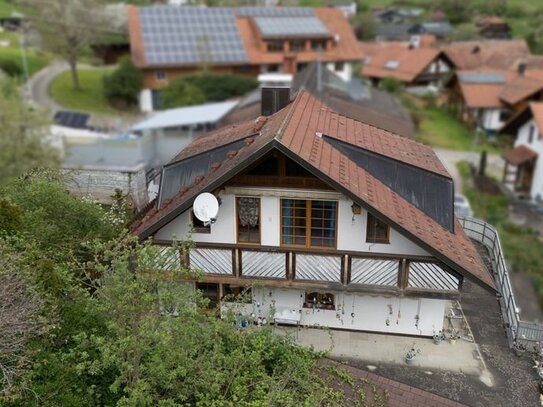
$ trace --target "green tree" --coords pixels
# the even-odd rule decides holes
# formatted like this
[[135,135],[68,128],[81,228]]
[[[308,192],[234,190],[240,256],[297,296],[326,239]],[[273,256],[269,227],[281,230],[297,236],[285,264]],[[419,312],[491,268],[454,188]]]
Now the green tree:
[[161,90],[160,94],[162,106],[164,108],[171,108],[201,104],[205,102],[206,100],[204,93],[194,84],[185,78],[180,77],[172,80],[165,88]]
[[441,0],[436,4],[436,9],[442,10],[445,14],[448,20],[453,24],[458,24],[470,21],[472,14],[472,0]]
[[98,31],[103,30],[104,24],[104,16],[101,11],[101,0],[44,0],[40,7],[36,7],[36,0],[19,0],[25,14],[30,20],[34,29],[38,32],[44,47],[48,50],[64,58],[69,65],[72,77],[73,89],[80,89],[80,85],[77,67],[78,61],[96,36]]
[[358,39],[365,40],[373,40],[377,31],[377,24],[372,14],[368,12],[368,13],[357,14],[352,20],[351,24]]
[[133,65],[133,64],[129,58],[123,60],[115,71],[110,75],[103,77],[103,84],[104,94],[110,103],[117,107],[124,107],[136,105],[138,102],[138,97],[143,85],[143,75],[141,71]]
[[42,113],[25,104],[20,97],[18,89],[13,81],[0,78],[0,169],[0,186],[33,168],[56,166],[58,162],[58,154],[48,143],[48,122]]
[[258,81],[253,78],[238,75],[222,74],[224,75],[214,74],[198,74],[186,77],[187,81],[196,86],[202,91],[207,101],[222,101],[234,97],[244,95],[258,86]]

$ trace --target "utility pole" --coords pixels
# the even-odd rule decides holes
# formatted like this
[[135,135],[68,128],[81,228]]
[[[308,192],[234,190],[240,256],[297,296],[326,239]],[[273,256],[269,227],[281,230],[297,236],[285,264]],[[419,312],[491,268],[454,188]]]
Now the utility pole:
[[24,98],[29,99],[30,97],[28,90],[27,85],[29,78],[29,71],[26,50],[26,37],[25,35],[26,27],[23,28],[19,42],[21,53],[22,64],[23,70],[23,94]]

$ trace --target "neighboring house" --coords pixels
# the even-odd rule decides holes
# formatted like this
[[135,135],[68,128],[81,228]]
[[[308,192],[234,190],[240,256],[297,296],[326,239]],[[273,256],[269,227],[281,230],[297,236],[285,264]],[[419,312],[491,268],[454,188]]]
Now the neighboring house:
[[361,47],[365,54],[364,64],[362,70],[362,75],[371,80],[376,86],[382,80],[388,77],[395,77],[410,88],[440,87],[443,81],[455,66],[443,52],[436,48],[419,46],[418,38],[414,37],[410,42],[400,43],[395,42],[371,44],[362,43]]
[[442,46],[441,49],[458,70],[470,70],[485,67],[497,69],[503,69],[516,70],[519,62],[524,60],[530,56],[530,51],[525,40],[479,40],[475,41],[463,41],[455,42]]
[[[157,205],[131,226],[132,233],[143,239],[151,238],[154,244],[168,246],[176,239],[186,239],[193,224],[194,230],[190,237],[195,245],[186,253],[174,252],[165,262],[164,273],[182,262],[203,271],[203,278],[190,283],[208,299],[210,309],[233,309],[251,321],[266,318],[280,323],[425,336],[430,336],[442,330],[450,300],[461,298],[463,280],[467,279],[493,292],[496,285],[453,213],[454,182],[431,148],[336,113],[303,89],[288,106],[276,105],[276,113],[215,131],[194,141],[163,169]],[[215,223],[205,225],[193,216],[193,201],[205,191],[221,199]],[[249,295],[249,302],[235,305],[236,295],[243,292]]]
[[526,77],[522,69],[518,72],[488,68],[482,68],[474,70],[458,70],[455,77],[449,86],[449,106],[471,127],[477,127],[489,133],[493,133],[501,128],[512,115],[521,110],[532,100],[541,100],[543,92],[543,81]]
[[443,21],[432,21],[428,22],[424,22],[415,24],[409,28],[409,35],[432,35],[439,39],[441,39],[453,33],[454,29],[449,22]]
[[503,183],[510,189],[521,196],[530,198],[540,203],[543,198],[543,164],[539,156],[543,154],[543,142],[542,138],[543,128],[543,103],[539,102],[532,102],[516,115],[501,129],[501,133],[515,136],[514,148],[504,153],[503,156],[505,163],[503,178]]
[[479,35],[485,38],[494,39],[507,39],[511,38],[511,28],[507,22],[501,18],[496,16],[491,16],[480,19],[476,24],[478,31]]
[[386,24],[378,27],[375,37],[375,41],[407,41],[410,37],[409,30],[412,26],[409,24]]
[[[291,94],[293,98],[298,91],[303,89],[308,91],[314,96],[326,103],[332,109],[340,114],[406,137],[414,138],[416,128],[412,118],[395,95],[375,88],[365,81],[359,78],[354,78],[347,82],[343,80],[334,73],[322,67],[319,68],[318,63],[312,63],[306,69],[295,76],[291,86]],[[261,90],[257,89],[242,100],[223,120],[223,124],[233,124],[250,119],[256,119],[261,113]]]
[[143,98],[152,99],[148,94],[155,92],[177,76],[207,69],[212,72],[240,74],[256,77],[260,74],[271,72],[293,74],[302,69],[309,63],[318,59],[329,64],[333,70],[347,80],[351,78],[354,63],[360,61],[363,56],[353,31],[341,10],[332,8],[270,7],[241,7],[237,8],[178,6],[156,6],[152,7],[128,7],[128,16],[132,59],[135,65],[143,70],[144,78]]
[[373,12],[374,19],[378,22],[385,24],[396,23],[403,23],[419,16],[423,13],[423,9],[413,8],[408,9],[400,8],[391,8],[387,9],[378,10]]

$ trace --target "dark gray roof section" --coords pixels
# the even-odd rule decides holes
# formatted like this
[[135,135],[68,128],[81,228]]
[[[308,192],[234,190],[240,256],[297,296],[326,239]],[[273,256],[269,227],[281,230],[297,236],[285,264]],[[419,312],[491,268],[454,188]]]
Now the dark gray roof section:
[[454,195],[454,188],[452,179],[394,160],[330,137],[323,135],[323,139],[335,148],[348,156],[351,160],[416,207],[445,228],[454,233],[453,199]]
[[237,16],[244,17],[309,17],[315,15],[313,9],[308,7],[238,7],[235,12]]
[[502,84],[506,82],[505,76],[501,73],[496,73],[474,72],[465,72],[459,74],[461,83],[482,84]]
[[430,21],[432,22],[425,22],[413,25],[409,32],[415,34],[432,34],[441,37],[451,34],[454,30],[454,29],[449,22],[436,22]]
[[388,24],[379,27],[376,34],[376,38],[383,40],[393,40],[404,39],[409,36],[409,30],[412,26],[408,24]]
[[60,126],[70,127],[71,128],[84,129],[88,128],[88,123],[90,118],[90,114],[72,111],[65,111],[61,110],[61,111],[56,112],[53,119],[55,123]]
[[211,61],[216,64],[227,63],[248,63],[248,58],[236,22],[235,16],[231,8],[206,8],[186,6],[155,6],[153,7],[141,7],[139,10],[141,29],[146,60],[149,65],[193,65]]
[[310,17],[255,17],[254,21],[260,32],[263,38],[306,37],[320,38],[332,36],[323,23],[315,16]]
[[204,176],[209,173],[213,164],[223,162],[227,157],[228,152],[234,150],[239,150],[245,143],[245,138],[223,145],[219,147],[191,157],[165,165],[162,171],[161,182],[158,199],[158,208],[160,208],[164,201],[175,196],[183,186],[189,187],[194,184],[196,177],[200,176]]

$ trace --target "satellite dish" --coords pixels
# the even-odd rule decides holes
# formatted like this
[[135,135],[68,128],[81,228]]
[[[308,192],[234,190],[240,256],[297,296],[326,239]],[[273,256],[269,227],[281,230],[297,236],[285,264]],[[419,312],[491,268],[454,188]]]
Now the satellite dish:
[[203,222],[207,225],[215,222],[218,213],[219,207],[219,203],[217,199],[213,194],[206,192],[197,196],[193,204],[193,211],[196,218]]

